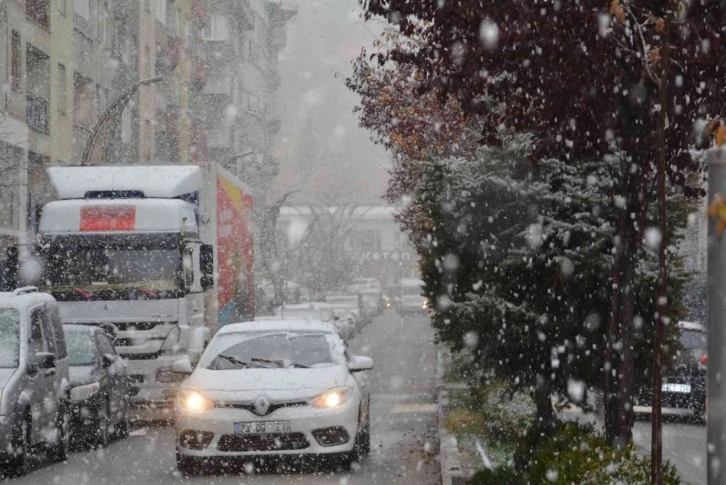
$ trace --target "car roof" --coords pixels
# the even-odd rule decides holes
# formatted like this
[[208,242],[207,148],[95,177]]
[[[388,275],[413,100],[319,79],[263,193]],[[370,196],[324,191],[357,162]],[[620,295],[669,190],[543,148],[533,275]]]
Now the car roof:
[[49,293],[39,292],[36,287],[22,287],[24,288],[19,288],[12,292],[0,292],[0,308],[13,308],[19,310],[23,310],[41,303],[53,302],[57,301]]
[[103,330],[97,327],[90,325],[67,324],[63,324],[64,331],[73,332],[81,332],[85,331],[93,334],[97,332],[103,332]]
[[699,323],[693,322],[681,321],[678,323],[678,327],[682,330],[693,330],[697,331],[706,332],[707,330],[705,325]]
[[[285,304],[282,308],[285,310],[314,310],[318,309],[316,308],[314,303],[304,303],[300,304]],[[277,307],[276,310],[281,308],[282,307]]]
[[262,321],[247,322],[224,325],[216,335],[250,332],[319,332],[335,334],[336,330],[334,325],[330,323],[318,321],[288,320],[266,320]]

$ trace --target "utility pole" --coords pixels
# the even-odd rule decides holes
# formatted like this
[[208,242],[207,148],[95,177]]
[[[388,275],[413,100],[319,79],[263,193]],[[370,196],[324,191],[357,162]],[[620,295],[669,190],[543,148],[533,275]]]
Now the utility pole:
[[667,252],[668,238],[665,177],[666,163],[666,145],[665,134],[667,118],[669,51],[670,19],[666,11],[665,25],[661,35],[661,69],[659,86],[660,102],[658,137],[657,186],[661,238],[659,248],[659,289],[658,294],[656,328],[654,341],[652,407],[651,483],[655,485],[663,485],[662,466],[662,388],[663,346],[668,283],[667,262]]
[[723,350],[726,346],[726,242],[723,236],[723,230],[726,219],[726,203],[723,198],[726,194],[726,149],[719,147],[710,149],[707,154],[708,172],[708,192],[709,214],[712,220],[709,224],[708,235],[707,284],[708,320],[708,334],[707,397],[708,401],[707,424],[707,484],[718,485],[726,483],[726,442],[723,437],[726,426],[726,355]]

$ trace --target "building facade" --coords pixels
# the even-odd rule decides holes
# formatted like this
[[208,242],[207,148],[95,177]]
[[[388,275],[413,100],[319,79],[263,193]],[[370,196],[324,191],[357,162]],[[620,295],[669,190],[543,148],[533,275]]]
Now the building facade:
[[[253,176],[246,171],[251,160],[265,171],[272,165],[270,153],[271,139],[279,126],[273,97],[280,80],[277,71],[277,50],[284,45],[284,25],[295,13],[294,6],[275,0],[9,0],[0,4],[0,76],[4,80],[0,111],[0,248],[21,243],[25,236],[34,232],[40,209],[51,193],[44,171],[48,165],[80,163],[92,133],[112,102],[139,82],[161,76],[158,82],[140,87],[116,119],[108,135],[103,159],[91,158],[88,163],[126,164],[171,163],[222,163],[241,177]],[[240,153],[237,164],[226,163]]]

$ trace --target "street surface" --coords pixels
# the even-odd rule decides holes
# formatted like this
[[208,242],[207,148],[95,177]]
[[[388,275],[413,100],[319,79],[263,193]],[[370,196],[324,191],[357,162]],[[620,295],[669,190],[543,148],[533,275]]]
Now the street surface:
[[[706,426],[702,424],[694,424],[677,421],[663,422],[663,460],[668,460],[676,466],[684,482],[693,485],[705,485],[707,481],[706,464],[706,449],[707,445]],[[651,423],[648,419],[644,421],[636,421],[633,431],[633,440],[643,452],[650,453],[651,445]]]
[[174,436],[171,428],[161,427],[139,428],[126,440],[113,443],[105,450],[71,453],[68,462],[49,465],[36,464],[27,476],[7,482],[17,484],[73,484],[152,484],[157,485],[177,483],[250,484],[277,484],[292,483],[300,485],[323,483],[350,484],[413,484],[430,485],[440,483],[437,460],[436,419],[434,395],[436,356],[432,330],[425,316],[400,318],[393,310],[387,310],[349,343],[353,353],[373,357],[375,368],[370,372],[372,425],[371,454],[349,473],[314,472],[286,474],[266,470],[259,474],[244,475],[243,470],[232,475],[217,474],[185,479],[176,470],[174,452]]

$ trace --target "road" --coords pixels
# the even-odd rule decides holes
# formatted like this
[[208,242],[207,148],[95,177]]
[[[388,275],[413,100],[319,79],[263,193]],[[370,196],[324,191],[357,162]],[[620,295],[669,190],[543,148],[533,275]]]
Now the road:
[[[707,481],[706,470],[706,451],[707,445],[706,426],[701,424],[692,424],[676,421],[663,422],[663,459],[668,460],[676,466],[684,482],[693,485],[705,485]],[[651,421],[636,421],[633,431],[633,439],[640,449],[649,454],[651,447]]]
[[86,484],[145,484],[212,483],[216,485],[231,484],[292,484],[301,485],[324,483],[347,484],[417,484],[426,485],[440,483],[436,454],[436,418],[434,397],[436,354],[433,342],[433,331],[425,317],[399,317],[389,309],[348,343],[355,354],[372,356],[375,368],[370,372],[372,396],[372,450],[370,455],[349,473],[314,472],[286,474],[267,471],[244,474],[244,470],[228,475],[218,474],[186,480],[175,471],[173,431],[168,427],[137,428],[127,440],[112,443],[107,449],[72,453],[67,462],[48,465],[34,462],[32,471],[24,477],[7,482],[18,485],[33,484],[75,485]]

